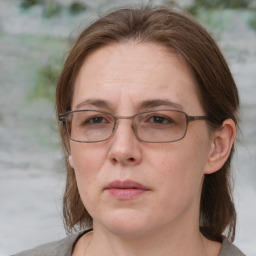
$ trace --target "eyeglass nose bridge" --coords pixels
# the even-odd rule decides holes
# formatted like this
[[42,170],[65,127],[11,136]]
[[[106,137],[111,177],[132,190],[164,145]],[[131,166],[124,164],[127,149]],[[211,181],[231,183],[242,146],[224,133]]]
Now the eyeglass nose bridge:
[[136,130],[136,128],[134,124],[134,118],[138,115],[133,115],[131,116],[114,116],[114,122],[115,120],[114,125],[112,131],[112,133],[111,137],[113,137],[118,126],[118,120],[121,119],[130,119],[132,122],[132,129],[135,136],[140,142],[141,140],[138,136]]

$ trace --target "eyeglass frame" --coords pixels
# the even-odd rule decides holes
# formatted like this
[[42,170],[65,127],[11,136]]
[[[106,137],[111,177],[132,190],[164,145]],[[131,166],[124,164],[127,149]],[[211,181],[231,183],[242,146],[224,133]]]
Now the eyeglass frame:
[[[81,110],[76,110],[68,111],[64,113],[59,115],[59,120],[65,128],[68,138],[73,141],[81,143],[96,143],[106,141],[110,139],[114,134],[116,130],[117,125],[117,121],[120,119],[131,119],[132,121],[132,129],[136,138],[138,139],[138,141],[149,143],[169,143],[178,141],[183,139],[186,135],[189,122],[193,121],[202,120],[209,120],[210,116],[206,115],[200,116],[191,116],[189,115],[185,112],[181,110],[171,109],[164,109],[150,110],[142,112],[140,112],[134,115],[130,116],[121,116],[115,115],[111,113],[99,110],[85,109],[79,109]],[[175,140],[167,141],[160,141],[162,142],[157,141],[155,142],[142,140],[138,135],[135,128],[134,127],[134,118],[139,115],[144,114],[146,114],[152,112],[159,112],[161,111],[172,111],[182,113],[185,115],[186,119],[186,128],[184,134],[181,138]],[[100,113],[109,115],[113,117],[114,121],[113,129],[112,130],[111,135],[107,138],[103,140],[95,141],[81,141],[73,139],[69,136],[68,127],[67,129],[66,119],[69,114],[77,112],[84,112],[87,111],[98,112]]]

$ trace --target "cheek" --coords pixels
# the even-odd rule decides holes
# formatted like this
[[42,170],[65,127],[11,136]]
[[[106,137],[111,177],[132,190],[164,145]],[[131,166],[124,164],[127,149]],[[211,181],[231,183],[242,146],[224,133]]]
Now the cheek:
[[100,171],[102,167],[107,156],[103,146],[101,147],[92,144],[88,145],[85,144],[72,142],[71,145],[71,153],[73,161],[73,165],[75,173],[79,193],[84,204],[89,213],[91,212],[91,209],[97,200],[100,192],[99,188],[102,181],[100,175],[101,175]]
[[168,144],[163,144],[157,151],[152,148],[147,157],[149,164],[154,168],[151,170],[156,170],[152,174],[153,180],[159,180],[159,185],[164,186],[172,192],[177,194],[183,195],[193,193],[199,189],[204,175],[204,170],[207,163],[208,158],[209,146],[209,141],[198,137],[197,139],[194,135],[193,139],[188,136],[183,139],[183,140],[176,142]]
[[96,188],[95,184],[99,184],[100,180],[100,175],[101,175],[100,171],[103,165],[106,158],[106,152],[103,147],[95,147],[95,145],[87,145],[80,143],[72,143],[71,146],[71,153],[73,161],[73,165],[79,192],[83,201],[90,198],[90,193],[93,194],[96,192]]
[[74,168],[76,173],[79,175],[89,176],[94,173],[97,173],[96,170],[99,170],[105,158],[107,157],[106,152],[103,147],[95,147],[97,146],[91,144],[89,145],[78,143],[72,142],[71,145],[71,153],[73,161]]

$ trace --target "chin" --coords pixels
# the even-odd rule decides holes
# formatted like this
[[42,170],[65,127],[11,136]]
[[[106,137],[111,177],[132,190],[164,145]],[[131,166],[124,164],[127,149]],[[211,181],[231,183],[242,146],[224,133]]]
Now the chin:
[[133,237],[140,236],[149,231],[149,227],[150,219],[145,218],[145,215],[140,214],[134,210],[121,210],[114,212],[113,211],[110,215],[109,213],[110,216],[105,215],[103,220],[101,222],[102,225],[110,232],[119,236],[126,237]]

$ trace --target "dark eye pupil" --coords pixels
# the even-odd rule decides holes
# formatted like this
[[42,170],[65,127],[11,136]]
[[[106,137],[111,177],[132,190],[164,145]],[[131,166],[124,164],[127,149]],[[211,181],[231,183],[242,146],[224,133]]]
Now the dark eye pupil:
[[159,116],[157,116],[153,118],[154,122],[159,123],[160,123],[164,122],[164,118]]
[[103,119],[102,117],[94,117],[92,120],[93,123],[101,123]]

